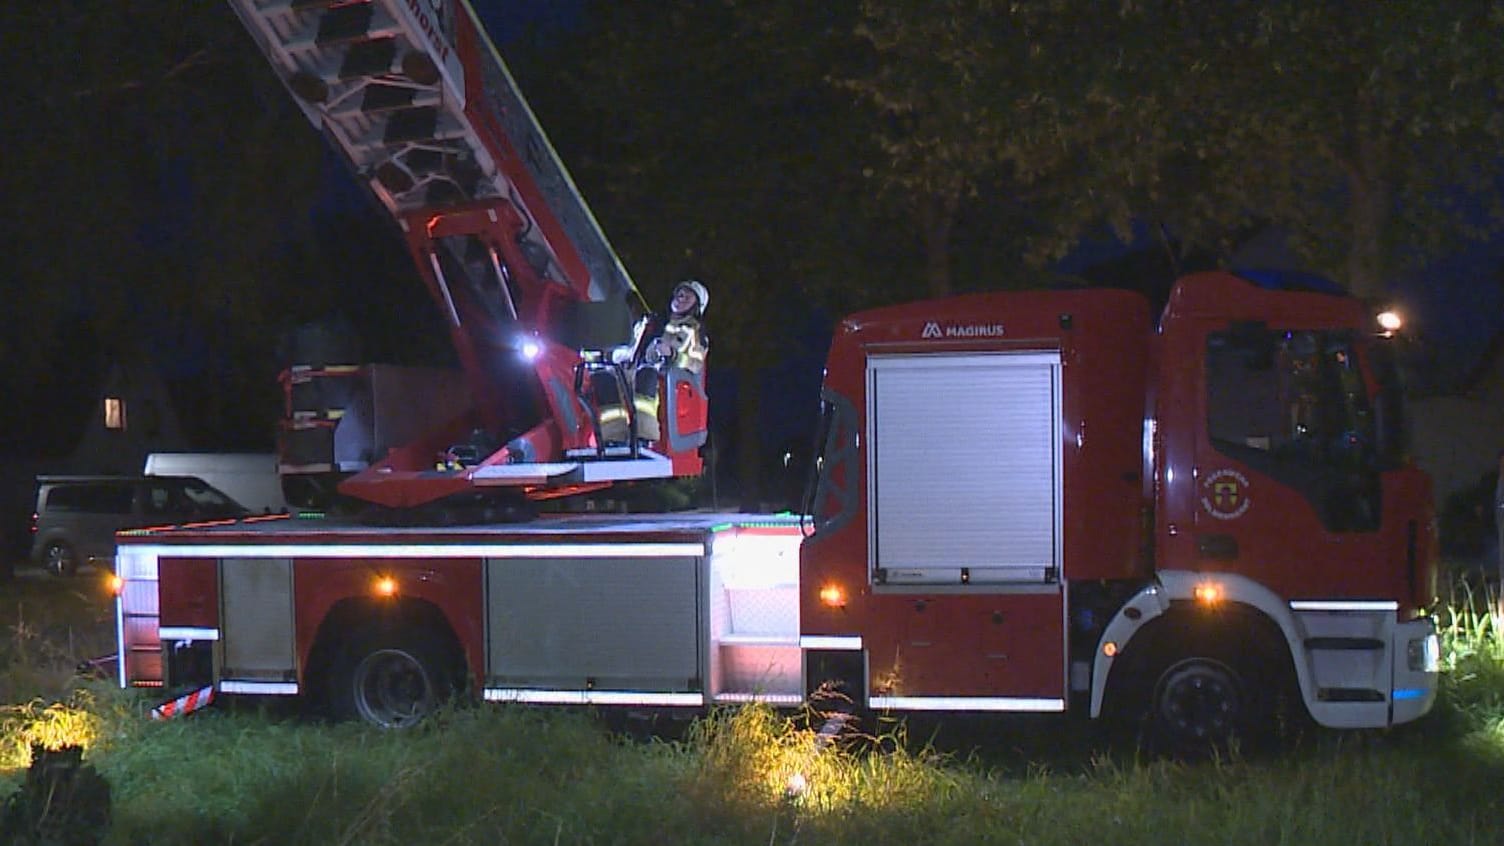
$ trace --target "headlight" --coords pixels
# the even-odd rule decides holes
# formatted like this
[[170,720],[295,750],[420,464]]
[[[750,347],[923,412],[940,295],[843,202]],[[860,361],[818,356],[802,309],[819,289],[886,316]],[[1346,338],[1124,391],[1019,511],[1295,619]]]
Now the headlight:
[[1412,671],[1419,672],[1434,673],[1439,671],[1440,661],[1440,646],[1438,634],[1433,633],[1422,638],[1411,640],[1408,645],[1408,668]]

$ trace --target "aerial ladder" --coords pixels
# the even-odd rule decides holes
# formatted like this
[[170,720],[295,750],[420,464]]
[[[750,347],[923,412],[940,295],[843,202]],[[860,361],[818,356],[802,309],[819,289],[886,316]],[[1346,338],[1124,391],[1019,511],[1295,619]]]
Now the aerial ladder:
[[[229,0],[301,109],[397,222],[428,290],[446,321],[474,404],[467,414],[386,454],[339,485],[340,493],[384,507],[404,508],[504,491],[538,500],[601,487],[623,480],[699,475],[707,428],[703,376],[667,373],[659,442],[610,445],[602,442],[588,395],[591,369],[612,368],[607,358],[582,352],[625,341],[632,299],[642,299],[541,128],[469,0]],[[435,455],[454,455],[459,444],[462,461],[436,464]]]

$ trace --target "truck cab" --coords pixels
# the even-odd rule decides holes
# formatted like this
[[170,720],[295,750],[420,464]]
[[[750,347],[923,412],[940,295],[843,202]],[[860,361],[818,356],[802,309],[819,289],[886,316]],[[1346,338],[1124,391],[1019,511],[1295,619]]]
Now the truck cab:
[[1223,572],[1251,578],[1289,600],[1383,600],[1396,602],[1407,616],[1431,604],[1436,584],[1429,477],[1406,460],[1401,392],[1388,340],[1377,333],[1372,316],[1355,300],[1319,293],[1261,288],[1224,275],[1187,278],[1176,290],[1161,324],[1155,447],[1162,453],[1153,463],[1160,500],[1156,519],[1157,569]]
[[1139,721],[1167,747],[1195,746],[1255,733],[1282,702],[1300,701],[1318,724],[1378,727],[1419,717],[1434,700],[1437,641],[1424,611],[1433,600],[1436,556],[1429,480],[1404,457],[1402,403],[1391,356],[1363,304],[1333,293],[1267,287],[1228,272],[1181,279],[1155,327],[1146,300],[1125,291],[1081,290],[980,294],[864,312],[844,321],[831,348],[824,391],[825,429],[808,508],[814,529],[801,550],[801,615],[809,690],[832,686],[864,707],[969,711],[1063,711],[1077,709]]

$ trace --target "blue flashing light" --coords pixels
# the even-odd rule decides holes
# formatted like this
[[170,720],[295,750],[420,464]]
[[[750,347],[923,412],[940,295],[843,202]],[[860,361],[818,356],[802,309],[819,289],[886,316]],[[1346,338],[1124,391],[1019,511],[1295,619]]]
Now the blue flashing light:
[[1397,689],[1393,691],[1392,700],[1397,702],[1424,698],[1428,693],[1427,689],[1409,688]]

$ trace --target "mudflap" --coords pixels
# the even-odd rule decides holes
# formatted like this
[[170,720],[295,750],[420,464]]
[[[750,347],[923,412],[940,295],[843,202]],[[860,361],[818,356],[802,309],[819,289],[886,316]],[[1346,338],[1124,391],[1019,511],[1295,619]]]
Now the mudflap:
[[152,720],[161,721],[186,716],[209,707],[215,700],[216,690],[214,685],[209,685],[162,703],[153,708],[150,713]]

